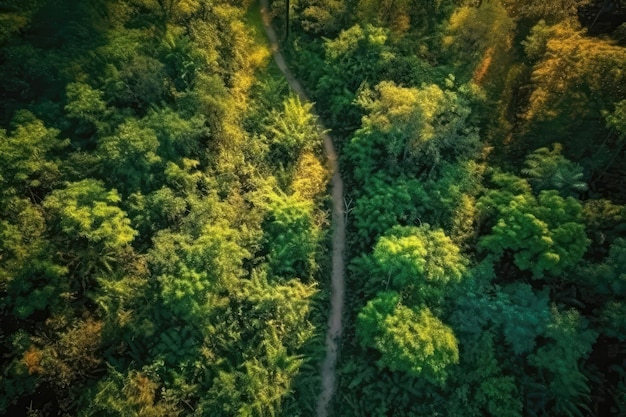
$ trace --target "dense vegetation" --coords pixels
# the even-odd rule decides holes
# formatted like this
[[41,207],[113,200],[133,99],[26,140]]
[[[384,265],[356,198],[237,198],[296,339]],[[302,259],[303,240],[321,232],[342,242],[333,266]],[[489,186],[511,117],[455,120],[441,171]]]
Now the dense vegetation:
[[[271,60],[256,3],[247,0],[5,0],[0,7],[0,416],[314,416],[328,296],[328,176],[312,106],[292,95]],[[626,24],[626,11],[619,1],[457,0],[273,0],[273,25],[292,31],[282,45],[338,144],[347,192],[348,260],[345,327],[333,413],[338,416],[626,416]]]
[[271,415],[309,415],[315,404],[317,362],[323,350],[324,315],[317,310],[327,293],[318,282],[326,261],[326,187],[328,175],[310,106],[291,96],[271,61],[256,5],[243,1],[115,0],[78,2],[67,0],[2,2],[0,153],[0,344],[3,355],[0,382],[0,414],[15,416],[196,416]]
[[[626,135],[626,11],[619,2],[502,0],[478,1],[292,0],[290,13],[292,32],[286,45],[299,78],[305,82],[324,119],[331,125],[340,148],[347,193],[349,260],[346,336],[343,347],[335,416],[591,416],[626,415],[626,181],[624,146]],[[276,0],[273,8],[277,24],[284,24],[286,3]]]

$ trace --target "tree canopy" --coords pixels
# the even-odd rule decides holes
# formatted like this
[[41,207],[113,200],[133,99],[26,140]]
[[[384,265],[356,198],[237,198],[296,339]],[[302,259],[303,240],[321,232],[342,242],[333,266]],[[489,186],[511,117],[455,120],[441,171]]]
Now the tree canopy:
[[[265,12],[252,0],[4,0],[0,10],[0,415],[34,417],[70,416],[289,417],[311,416],[478,417],[608,417],[625,415],[626,364],[626,12],[623,1],[583,0],[270,0]],[[341,299],[341,338],[328,331],[331,301]],[[331,380],[321,378],[327,342],[338,347]],[[334,393],[326,413],[317,405],[321,394],[331,385]],[[333,223],[344,217],[346,241],[334,240]],[[265,21],[280,35],[276,46],[266,39]],[[327,160],[324,140],[333,142],[337,166]],[[281,53],[291,73],[286,77],[273,53]],[[331,283],[341,274],[346,292],[340,295]],[[336,255],[345,258],[346,271],[333,271]],[[342,178],[343,200],[332,185]],[[290,92],[294,77],[302,87]]]

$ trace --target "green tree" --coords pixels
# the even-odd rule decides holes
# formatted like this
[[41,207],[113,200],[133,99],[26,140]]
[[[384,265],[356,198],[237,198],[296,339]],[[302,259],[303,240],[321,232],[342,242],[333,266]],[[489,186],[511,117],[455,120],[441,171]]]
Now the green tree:
[[587,265],[576,274],[575,279],[577,286],[585,295],[580,297],[591,303],[598,305],[602,305],[606,303],[610,300],[619,300],[626,296],[626,241],[622,238],[618,238],[611,244],[608,255],[601,263]]
[[319,64],[325,70],[320,73],[312,72],[309,64],[299,69],[308,79],[312,75],[317,75],[315,79],[315,95],[318,106],[330,127],[348,126],[352,129],[360,124],[361,113],[353,103],[358,91],[364,83],[378,83],[381,79],[381,66],[384,62],[388,49],[388,31],[383,28],[377,27],[367,24],[362,26],[358,24],[342,31],[335,39],[329,39],[324,42],[324,61]]
[[254,359],[244,361],[246,387],[242,393],[249,400],[244,409],[251,411],[253,415],[265,415],[278,414],[282,403],[294,386],[294,380],[303,364],[311,362],[310,358],[304,357],[300,354],[304,345],[310,342],[315,330],[308,317],[312,309],[311,299],[317,291],[314,285],[307,285],[294,278],[279,284],[270,282],[265,274],[255,272],[249,281],[243,282],[242,292],[237,295],[241,297],[245,312],[245,321],[249,320],[256,331],[249,338],[255,346],[252,350],[246,341],[241,342],[246,345],[247,349],[253,352]]
[[197,238],[184,234],[177,234],[166,231],[159,232],[155,238],[154,248],[150,254],[150,262],[154,273],[160,285],[160,298],[166,308],[173,316],[190,324],[203,322],[209,318],[207,313],[211,310],[213,298],[218,294],[233,288],[242,273],[241,267],[243,261],[249,254],[237,244],[237,233],[222,222],[222,224],[206,225],[202,228]]
[[382,174],[371,177],[362,190],[363,195],[358,198],[351,214],[356,227],[360,246],[365,247],[370,245],[390,228],[400,223],[414,224],[419,222],[423,207],[416,205],[421,202],[427,208],[430,202],[428,195],[419,181],[412,179],[399,178],[394,181]]
[[[348,221],[354,222],[359,240],[355,243],[367,248],[389,229],[396,225],[417,225],[426,223],[439,227],[447,228],[457,221],[457,232],[461,231],[460,221],[467,222],[461,227],[468,236],[473,228],[474,215],[469,211],[463,220],[459,217],[467,206],[463,207],[464,199],[481,190],[480,179],[482,167],[472,162],[458,164],[446,162],[441,165],[441,175],[436,178],[421,181],[412,177],[410,172],[395,175],[398,166],[391,165],[383,166],[384,158],[374,159],[381,154],[377,149],[371,153],[366,150],[360,155],[354,155],[354,178],[364,183],[356,193],[354,208],[349,214]],[[357,149],[364,150],[367,145],[352,147],[357,143],[353,141],[348,150]],[[370,161],[377,165],[367,167]],[[361,156],[365,161],[361,165]]]
[[276,111],[271,114],[267,131],[270,143],[272,145],[271,156],[278,163],[285,163],[289,161],[295,161],[302,152],[316,149],[321,142],[320,134],[316,122],[316,118],[311,112],[313,107],[311,103],[302,103],[300,99],[297,95],[292,95],[283,102],[283,108],[281,112]]
[[552,150],[545,148],[540,148],[534,151],[526,158],[525,162],[526,168],[522,170],[523,174],[529,178],[529,182],[533,187],[536,193],[543,190],[557,190],[564,197],[571,196],[575,197],[587,189],[587,185],[583,180],[583,167],[576,163],[570,161],[561,155],[562,149],[562,145],[555,143]]
[[598,316],[600,324],[599,331],[602,334],[608,337],[617,339],[621,341],[626,340],[626,333],[624,330],[626,327],[626,303],[623,301],[608,301],[599,313]]
[[[495,272],[487,261],[480,265],[468,270],[467,276],[460,285],[448,294],[449,299],[454,303],[450,319],[452,326],[458,333],[462,345],[471,345],[477,342],[476,338],[486,330],[504,342],[500,344],[500,351],[510,352],[518,358],[533,352],[537,347],[538,338],[543,336],[551,320],[550,300],[546,290],[539,292],[535,291],[530,285],[522,283],[513,283],[497,287],[495,292],[492,282],[496,279]],[[465,337],[472,339],[464,342]]]
[[169,28],[162,43],[161,47],[165,56],[164,60],[167,65],[166,68],[177,90],[181,92],[192,89],[197,79],[198,74],[203,67],[204,62],[202,54],[198,49],[188,34],[184,34],[177,30]]
[[459,336],[460,354],[459,365],[453,369],[448,380],[449,394],[446,399],[446,405],[447,415],[469,417],[494,416],[522,417],[523,413],[522,391],[515,377],[503,369],[502,362],[499,358],[494,334],[487,330],[468,336]]
[[524,46],[524,52],[528,58],[535,62],[542,58],[546,52],[548,40],[550,39],[551,33],[551,27],[543,20],[541,20],[531,28],[530,33],[525,40],[520,43]]
[[[492,179],[503,188],[489,191],[478,201],[485,214],[495,209],[495,223],[491,228],[490,234],[481,239],[480,246],[500,258],[507,252],[512,254],[514,264],[521,270],[531,272],[534,278],[541,278],[546,274],[556,277],[562,274],[565,270],[574,266],[581,260],[589,244],[581,218],[582,208],[580,203],[571,197],[563,198],[555,190],[541,191],[537,198],[531,193],[527,182],[506,174],[495,173]],[[515,193],[516,188],[524,193]]]
[[420,89],[399,87],[390,82],[382,82],[376,86],[374,90],[362,94],[359,99],[359,103],[368,113],[363,119],[363,133],[374,136],[381,135],[390,162],[402,162],[406,164],[419,167],[419,172],[430,176],[435,168],[445,159],[454,161],[458,158],[471,156],[477,149],[478,139],[477,129],[471,126],[468,119],[471,112],[468,101],[459,93],[442,89],[436,85],[424,86]]
[[465,270],[465,260],[461,254],[459,249],[441,229],[432,229],[427,225],[419,227],[406,227],[396,226],[381,237],[375,246],[372,256],[380,271],[369,279],[375,281],[382,287],[384,279],[385,287],[404,293],[408,299],[421,301],[430,300],[429,293],[433,292],[437,294],[444,285],[450,282],[459,282]]
[[552,413],[568,416],[583,416],[589,408],[590,394],[590,389],[587,378],[582,370],[582,364],[591,351],[597,337],[597,333],[588,328],[587,320],[574,310],[560,311],[554,308],[552,314],[552,321],[548,327],[546,334],[548,342],[529,357],[529,364],[538,371],[536,382],[529,390],[529,397],[535,399],[530,401],[527,405],[529,412],[537,415],[545,413]]
[[[154,52],[158,45],[153,38],[147,38],[148,34],[144,30],[136,29],[120,29],[111,31],[106,43],[95,50],[95,55],[105,63],[100,78],[103,85],[99,89],[103,91],[105,101],[119,108],[129,108],[138,115],[142,115],[153,106],[158,105],[162,102],[171,99],[169,85],[171,81],[167,76],[165,66]],[[147,39],[154,40],[152,46]]]
[[95,131],[106,132],[108,125],[103,121],[112,115],[113,109],[109,107],[103,98],[104,94],[102,91],[95,89],[88,84],[77,82],[75,83],[69,83],[66,88],[67,102],[65,109],[67,116],[78,121],[78,125],[75,131],[79,136],[91,136]]
[[[66,307],[66,299],[71,293],[71,288],[67,281],[68,269],[45,259],[39,259],[35,256],[27,259],[28,262],[19,269],[11,271],[11,277],[6,282],[2,282],[6,296],[0,304],[1,308],[19,319],[27,319],[35,313],[48,313],[53,314],[63,312]],[[43,254],[33,254],[41,256]]]
[[263,224],[264,240],[264,249],[271,275],[284,278],[298,277],[307,280],[311,280],[316,269],[315,257],[322,234],[320,225],[316,223],[313,211],[313,205],[297,196],[271,193],[268,199],[267,205],[268,211]]
[[30,113],[25,111],[17,114],[14,120],[16,127],[10,136],[4,129],[0,129],[0,197],[7,195],[16,194],[20,196],[29,196],[38,200],[43,198],[42,191],[51,189],[60,178],[59,165],[60,161],[55,158],[55,153],[67,146],[70,141],[58,139],[59,131],[55,129],[46,127],[43,122]]
[[130,245],[137,233],[131,226],[125,212],[118,207],[121,199],[116,189],[107,190],[102,182],[90,179],[69,183],[66,188],[55,190],[44,200],[43,205],[45,209],[50,233],[54,236],[53,241],[59,248],[64,248],[61,257],[64,265],[69,267],[73,275],[81,284],[83,289],[91,283],[92,274],[98,271],[109,272],[133,251]]
[[4,207],[4,212],[0,218],[0,257],[3,261],[0,265],[0,279],[3,287],[14,278],[11,278],[32,260],[40,257],[46,259],[42,255],[48,252],[45,237],[45,221],[41,208],[24,198],[13,197],[3,201]]
[[458,363],[459,358],[458,343],[452,330],[433,315],[428,308],[424,307],[418,310],[412,309],[401,304],[399,294],[390,292],[384,292],[367,304],[359,314],[357,321],[357,334],[363,346],[376,348],[381,354],[381,358],[378,363],[382,367],[387,367],[393,371],[402,371],[414,376],[421,377],[432,383],[437,384],[443,383],[448,376],[449,366]]
[[[182,158],[193,158],[198,156],[202,143],[209,138],[210,132],[206,124],[206,120],[204,116],[200,114],[195,114],[190,117],[169,108],[159,110],[155,110],[148,113],[147,117],[141,120],[140,125],[155,132],[158,142],[158,147],[155,152],[164,160],[171,161],[176,161]],[[152,144],[152,138],[148,141]]]
[[323,198],[330,178],[330,174],[329,170],[325,168],[319,158],[312,152],[304,152],[298,159],[296,163],[296,167],[293,180],[290,187],[293,191],[294,195],[306,200],[313,201]]
[[139,121],[131,118],[127,120],[117,128],[114,134],[99,139],[97,152],[101,155],[103,168],[106,173],[106,177],[123,190],[133,192],[133,191],[150,190],[155,181],[156,167],[158,167],[162,160],[157,153],[159,142],[155,131],[149,128],[141,126]]

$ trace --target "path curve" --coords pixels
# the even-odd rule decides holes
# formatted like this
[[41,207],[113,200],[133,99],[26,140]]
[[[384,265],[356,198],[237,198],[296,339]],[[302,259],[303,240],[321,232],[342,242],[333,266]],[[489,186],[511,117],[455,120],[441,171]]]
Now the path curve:
[[[338,343],[342,334],[342,321],[344,301],[344,261],[343,256],[345,244],[345,223],[343,207],[343,181],[341,177],[336,154],[332,140],[328,134],[324,133],[322,135],[325,151],[333,174],[332,179],[332,240],[331,313],[329,317],[326,338],[326,356],[321,368],[322,390],[317,405],[317,417],[328,417],[328,407],[335,391],[336,383],[336,374],[335,369],[339,348]],[[290,86],[303,102],[310,102],[299,82],[290,71],[282,54],[279,49],[277,36],[270,24],[267,0],[260,0],[261,12],[264,28],[269,39],[274,60]],[[326,128],[322,125],[318,117],[318,124],[321,132],[326,132]]]

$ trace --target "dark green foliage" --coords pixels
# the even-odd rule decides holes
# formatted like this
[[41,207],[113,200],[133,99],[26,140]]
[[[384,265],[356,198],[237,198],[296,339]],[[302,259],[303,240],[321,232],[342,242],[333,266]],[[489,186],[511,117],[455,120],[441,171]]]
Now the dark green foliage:
[[587,323],[577,312],[572,310],[561,312],[554,310],[552,320],[546,332],[548,342],[529,357],[529,364],[539,371],[539,382],[529,394],[533,394],[534,400],[530,403],[529,412],[534,415],[540,415],[546,412],[551,412],[557,415],[578,416],[584,415],[582,410],[588,408],[590,389],[587,383],[587,378],[581,371],[580,367],[582,362],[589,354],[597,336],[596,332],[587,328]]
[[388,181],[377,176],[371,178],[369,182],[363,189],[364,195],[357,200],[352,215],[358,231],[358,236],[360,243],[365,245],[375,241],[378,237],[400,221],[409,224],[419,223],[421,213],[418,209],[417,202],[423,204],[429,202],[421,184],[415,180],[397,180],[392,184]]
[[327,116],[331,127],[346,127],[353,128],[359,125],[360,113],[353,103],[359,89],[365,83],[375,84],[379,82],[380,67],[387,49],[387,33],[385,29],[369,25],[362,26],[358,24],[342,31],[336,39],[328,39],[323,43],[324,61],[313,62],[320,67],[320,74],[311,73],[308,66],[301,69],[303,73],[308,73],[307,78],[315,74],[318,78],[311,78],[311,82],[315,82],[315,95],[317,104],[323,115]]
[[626,243],[622,237],[614,241],[610,248],[608,256],[602,262],[588,266],[581,271],[576,277],[580,287],[591,294],[596,296],[600,296],[607,301],[614,298],[620,300],[626,296]]
[[488,331],[475,334],[460,339],[460,364],[454,371],[450,378],[450,385],[455,388],[450,390],[450,395],[445,404],[449,415],[473,416],[494,415],[516,417],[523,415],[523,402],[520,396],[520,390],[513,375],[504,372],[497,358],[497,348],[494,342],[494,334]]
[[557,190],[562,197],[573,196],[575,197],[587,190],[587,185],[583,180],[583,168],[578,164],[574,164],[561,155],[562,147],[559,143],[553,145],[553,149],[543,148],[537,149],[526,158],[526,168],[522,170],[523,174],[529,178],[529,182],[533,187],[534,191],[537,192],[544,190]]
[[176,112],[169,108],[166,108],[161,110],[150,112],[147,117],[142,120],[142,124],[151,129],[155,132],[159,143],[157,153],[163,158],[172,161],[176,161],[181,158],[191,158],[199,154],[200,147],[209,136],[210,132],[206,124],[206,118],[200,114],[194,114],[190,116]]
[[52,312],[57,312],[63,308],[62,296],[69,294],[70,288],[66,281],[67,269],[51,263],[34,259],[14,276],[12,278],[8,285],[6,298],[2,302],[3,307],[12,307],[8,312],[20,319],[26,319],[35,313],[44,311],[48,309]]
[[156,153],[159,143],[155,130],[143,127],[134,119],[129,119],[120,125],[112,135],[101,138],[98,144],[98,152],[103,162],[103,168],[113,182],[123,184],[130,191],[149,190],[154,181],[154,172],[161,159]]
[[514,355],[524,355],[534,350],[537,345],[537,339],[544,334],[551,318],[548,295],[545,291],[538,293],[534,291],[530,285],[517,283],[510,284],[499,288],[497,292],[489,289],[490,283],[495,277],[493,269],[486,263],[468,271],[469,275],[463,283],[451,293],[455,298],[456,309],[452,314],[452,319],[453,328],[458,331],[461,340],[465,337],[474,338],[479,336],[485,330],[499,334],[507,347]]
[[[571,197],[563,198],[555,190],[541,191],[537,197],[528,192],[529,187],[524,180],[513,178],[504,174],[495,173],[493,177],[495,183],[506,188],[488,192],[479,202],[486,214],[495,211],[495,222],[490,233],[481,240],[480,246],[500,258],[508,251],[512,254],[515,265],[522,271],[529,270],[535,278],[540,278],[547,274],[554,276],[562,275],[564,271],[578,263],[587,249],[589,242],[585,234],[581,216],[581,204]],[[524,194],[513,193],[525,190]]]
[[0,395],[0,410],[5,410],[18,398],[24,395],[30,395],[35,391],[37,383],[37,377],[28,373],[28,365],[22,362],[21,358],[16,358],[11,358],[5,366],[4,374],[0,381],[0,391],[3,395]]

